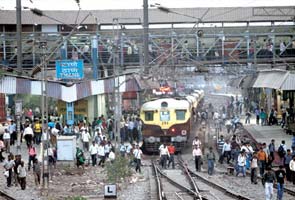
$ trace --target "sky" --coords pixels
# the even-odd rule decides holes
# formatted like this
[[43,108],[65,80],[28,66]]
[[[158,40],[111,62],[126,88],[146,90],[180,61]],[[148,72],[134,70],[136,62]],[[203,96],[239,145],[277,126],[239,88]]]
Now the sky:
[[[172,8],[176,8],[183,7],[181,8],[190,7],[241,7],[264,6],[295,6],[295,0],[149,0],[149,5],[153,4],[158,3],[165,7]],[[142,9],[143,0],[80,0],[80,5],[82,10],[93,10],[116,9]],[[75,0],[22,0],[22,6],[26,6],[32,8],[37,8],[43,10],[77,10],[78,8],[77,4]],[[0,0],[0,10],[11,10],[15,9],[16,0]]]

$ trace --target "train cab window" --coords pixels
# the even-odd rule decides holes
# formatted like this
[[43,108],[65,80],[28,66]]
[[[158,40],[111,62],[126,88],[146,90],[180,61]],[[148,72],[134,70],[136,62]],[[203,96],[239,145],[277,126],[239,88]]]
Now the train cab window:
[[153,116],[154,112],[152,111],[146,111],[145,114],[145,121],[153,121]]
[[160,121],[170,121],[170,112],[168,111],[161,111],[160,114]]
[[177,110],[175,111],[176,113],[176,120],[185,120],[185,115],[186,111],[184,110]]

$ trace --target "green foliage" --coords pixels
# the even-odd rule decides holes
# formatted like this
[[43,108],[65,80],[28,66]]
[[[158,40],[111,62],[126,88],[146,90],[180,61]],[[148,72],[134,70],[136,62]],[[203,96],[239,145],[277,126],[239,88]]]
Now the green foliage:
[[86,198],[79,196],[75,196],[73,197],[68,197],[64,199],[66,200],[88,200]]
[[131,170],[129,166],[129,161],[127,158],[117,155],[116,158],[113,163],[109,162],[106,163],[105,169],[107,176],[108,181],[111,183],[115,183],[119,182],[122,178],[124,179],[132,174]]

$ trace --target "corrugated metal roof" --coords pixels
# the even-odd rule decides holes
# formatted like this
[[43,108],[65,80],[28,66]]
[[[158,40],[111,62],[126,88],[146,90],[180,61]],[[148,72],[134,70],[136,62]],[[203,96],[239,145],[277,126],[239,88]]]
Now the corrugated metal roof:
[[[270,16],[267,12],[259,11],[259,8],[251,7],[237,7],[215,8],[175,8],[170,10],[175,12],[185,14],[186,16],[170,13],[166,13],[162,12],[157,9],[149,9],[149,23],[170,23],[195,22],[197,18],[203,17],[202,22],[244,22],[249,21],[253,22],[262,21],[292,21],[292,18],[295,14],[295,9],[294,5],[289,7],[278,7],[274,8]],[[82,10],[79,15],[78,22],[82,20],[87,15],[90,13],[97,18],[99,24],[113,24],[113,19],[118,18],[120,23],[142,23],[143,19],[143,10],[139,9],[130,9],[128,10]],[[78,10],[72,11],[44,11],[45,14],[63,22],[66,24],[75,24],[75,20],[77,15]],[[33,14],[29,11],[22,11],[22,24],[60,24],[46,17],[40,17]],[[0,24],[16,24],[16,16],[15,11],[9,10],[0,10]],[[90,16],[85,20],[84,24],[96,24],[95,18]],[[281,8],[283,15],[277,8]],[[195,18],[189,17],[188,16],[192,16]]]
[[280,89],[281,87],[288,75],[288,71],[280,70],[272,70],[268,71],[263,71],[259,72],[258,76],[253,86],[255,88],[265,88]]
[[295,74],[293,73],[288,73],[288,75],[282,85],[280,89],[283,90],[295,90]]
[[15,94],[16,92],[16,78],[14,77],[5,77],[7,76],[3,77],[2,78],[0,82],[0,93],[11,94]]
[[104,82],[104,90],[106,93],[110,93],[114,92],[115,82],[114,84],[114,79],[105,79]]
[[19,78],[16,81],[16,93],[21,94],[30,94],[31,90],[31,81],[27,79],[23,79]]
[[47,88],[47,95],[54,98],[58,99],[62,99],[62,96],[61,85],[57,83],[49,82],[48,81]]
[[91,93],[91,82],[89,81],[86,82],[84,82],[76,84],[77,86],[77,98],[80,99],[93,95]]

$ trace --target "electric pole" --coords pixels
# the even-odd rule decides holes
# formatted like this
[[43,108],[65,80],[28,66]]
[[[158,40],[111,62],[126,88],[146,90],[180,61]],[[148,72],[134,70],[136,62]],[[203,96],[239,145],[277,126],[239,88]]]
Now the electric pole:
[[17,30],[17,70],[20,75],[22,72],[22,32],[21,15],[21,11],[22,9],[21,4],[21,0],[16,0],[16,12]]
[[148,10],[148,0],[143,0],[143,26],[144,32],[143,36],[144,46],[144,69],[143,71],[146,76],[149,72],[149,54],[148,50],[149,32],[149,27]]

